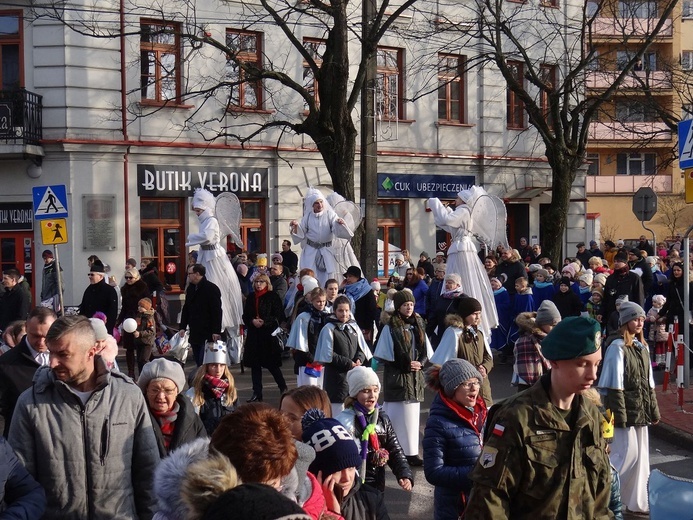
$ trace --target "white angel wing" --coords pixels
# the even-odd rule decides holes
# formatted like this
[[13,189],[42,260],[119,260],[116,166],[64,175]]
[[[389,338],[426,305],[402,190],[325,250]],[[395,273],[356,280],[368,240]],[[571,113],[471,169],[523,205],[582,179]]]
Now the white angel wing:
[[347,200],[343,200],[334,204],[333,208],[337,215],[344,220],[351,231],[354,232],[356,228],[360,225],[362,218],[359,206],[352,202]]
[[228,192],[224,192],[216,197],[215,215],[219,223],[221,236],[222,239],[230,235],[234,243],[238,246],[242,248],[243,244],[240,233],[241,216],[242,216],[240,201],[235,194]]
[[505,205],[501,199],[494,195],[490,195],[484,192],[476,198],[472,207],[471,216],[471,232],[492,249],[495,249],[497,245],[501,245],[507,249],[510,247],[507,240],[507,233],[506,229],[507,217],[507,213]]

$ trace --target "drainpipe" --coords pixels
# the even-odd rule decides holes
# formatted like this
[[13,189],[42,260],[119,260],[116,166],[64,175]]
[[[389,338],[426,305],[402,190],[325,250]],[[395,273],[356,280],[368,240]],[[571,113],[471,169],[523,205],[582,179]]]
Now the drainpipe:
[[[120,71],[121,93],[121,116],[123,140],[127,145],[129,140],[127,125],[128,123],[127,114],[126,77],[126,66],[125,62],[126,58],[125,49],[126,40],[125,33],[125,11],[124,0],[120,0],[119,16],[120,32]],[[126,257],[130,257],[130,228],[128,215],[130,214],[129,209],[129,159],[130,147],[127,146],[123,159],[123,188],[124,206],[125,241]]]

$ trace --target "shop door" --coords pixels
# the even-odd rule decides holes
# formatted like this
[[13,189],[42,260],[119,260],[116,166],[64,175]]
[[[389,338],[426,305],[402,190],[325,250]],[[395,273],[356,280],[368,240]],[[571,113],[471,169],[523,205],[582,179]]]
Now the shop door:
[[0,269],[4,270],[13,268],[18,270],[25,278],[31,287],[32,302],[36,302],[34,291],[35,283],[35,279],[33,271],[34,260],[33,241],[33,232],[17,232],[15,233],[0,233]]

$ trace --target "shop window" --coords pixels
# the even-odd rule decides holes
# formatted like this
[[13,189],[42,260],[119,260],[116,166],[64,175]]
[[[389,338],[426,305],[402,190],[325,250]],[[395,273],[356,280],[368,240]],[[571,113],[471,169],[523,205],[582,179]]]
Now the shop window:
[[265,222],[265,199],[240,199],[242,212],[241,227],[240,232],[244,247],[240,249],[231,239],[231,237],[227,237],[227,251],[239,251],[242,249],[249,252],[255,252],[259,253],[268,252],[266,248],[265,235],[263,223]]
[[444,122],[461,123],[465,123],[466,95],[465,57],[456,55],[439,55],[438,78],[438,120]]
[[21,12],[4,11],[0,11],[0,90],[4,91],[17,89],[23,85],[21,51],[22,29],[22,19]]
[[162,104],[168,102],[179,102],[181,94],[181,86],[180,68],[181,59],[180,24],[158,21],[141,21],[140,47],[141,57],[141,93],[142,101],[147,103]]
[[226,33],[226,45],[234,54],[234,59],[227,59],[226,66],[226,80],[231,87],[229,104],[231,109],[244,110],[259,110],[263,108],[262,87],[262,81],[258,79],[252,79],[254,75],[262,69],[262,42],[261,33],[235,30],[228,29]]
[[141,261],[146,264],[154,261],[159,271],[159,276],[163,283],[171,286],[172,290],[179,290],[185,286],[186,272],[186,265],[185,230],[182,222],[185,214],[184,208],[186,199],[151,199],[141,198],[140,203],[141,223]]
[[383,277],[387,277],[394,266],[394,255],[406,247],[405,239],[406,235],[406,226],[405,203],[398,201],[387,201],[379,200],[377,209],[378,223],[378,276]]

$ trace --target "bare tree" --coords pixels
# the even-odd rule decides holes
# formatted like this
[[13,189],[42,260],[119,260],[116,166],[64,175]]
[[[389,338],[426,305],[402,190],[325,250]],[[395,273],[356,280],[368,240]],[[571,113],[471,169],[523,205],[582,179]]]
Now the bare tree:
[[[658,16],[640,19],[636,13],[620,11],[629,3],[604,0],[589,2],[554,2],[550,0],[536,2],[513,2],[501,0],[476,0],[478,25],[465,30],[469,38],[478,42],[479,57],[491,62],[500,72],[508,87],[508,117],[522,127],[522,110],[545,150],[545,154],[552,171],[552,201],[548,210],[542,217],[542,232],[548,255],[552,258],[560,258],[562,238],[565,231],[572,187],[578,171],[584,166],[590,125],[631,74],[639,58],[655,40],[663,27],[668,24],[677,0],[660,1]],[[608,72],[608,85],[601,90],[588,90],[590,78],[599,67],[599,62],[615,61],[616,50],[626,45],[638,50],[619,67]],[[598,53],[598,34],[610,36],[610,51]]]
[[618,223],[614,222],[607,223],[602,223],[600,227],[600,233],[602,242],[609,240],[616,243],[619,229]]
[[657,221],[667,229],[670,237],[674,237],[677,233],[681,233],[684,227],[688,225],[693,217],[693,208],[686,204],[685,197],[682,193],[677,195],[661,196],[658,199]]

